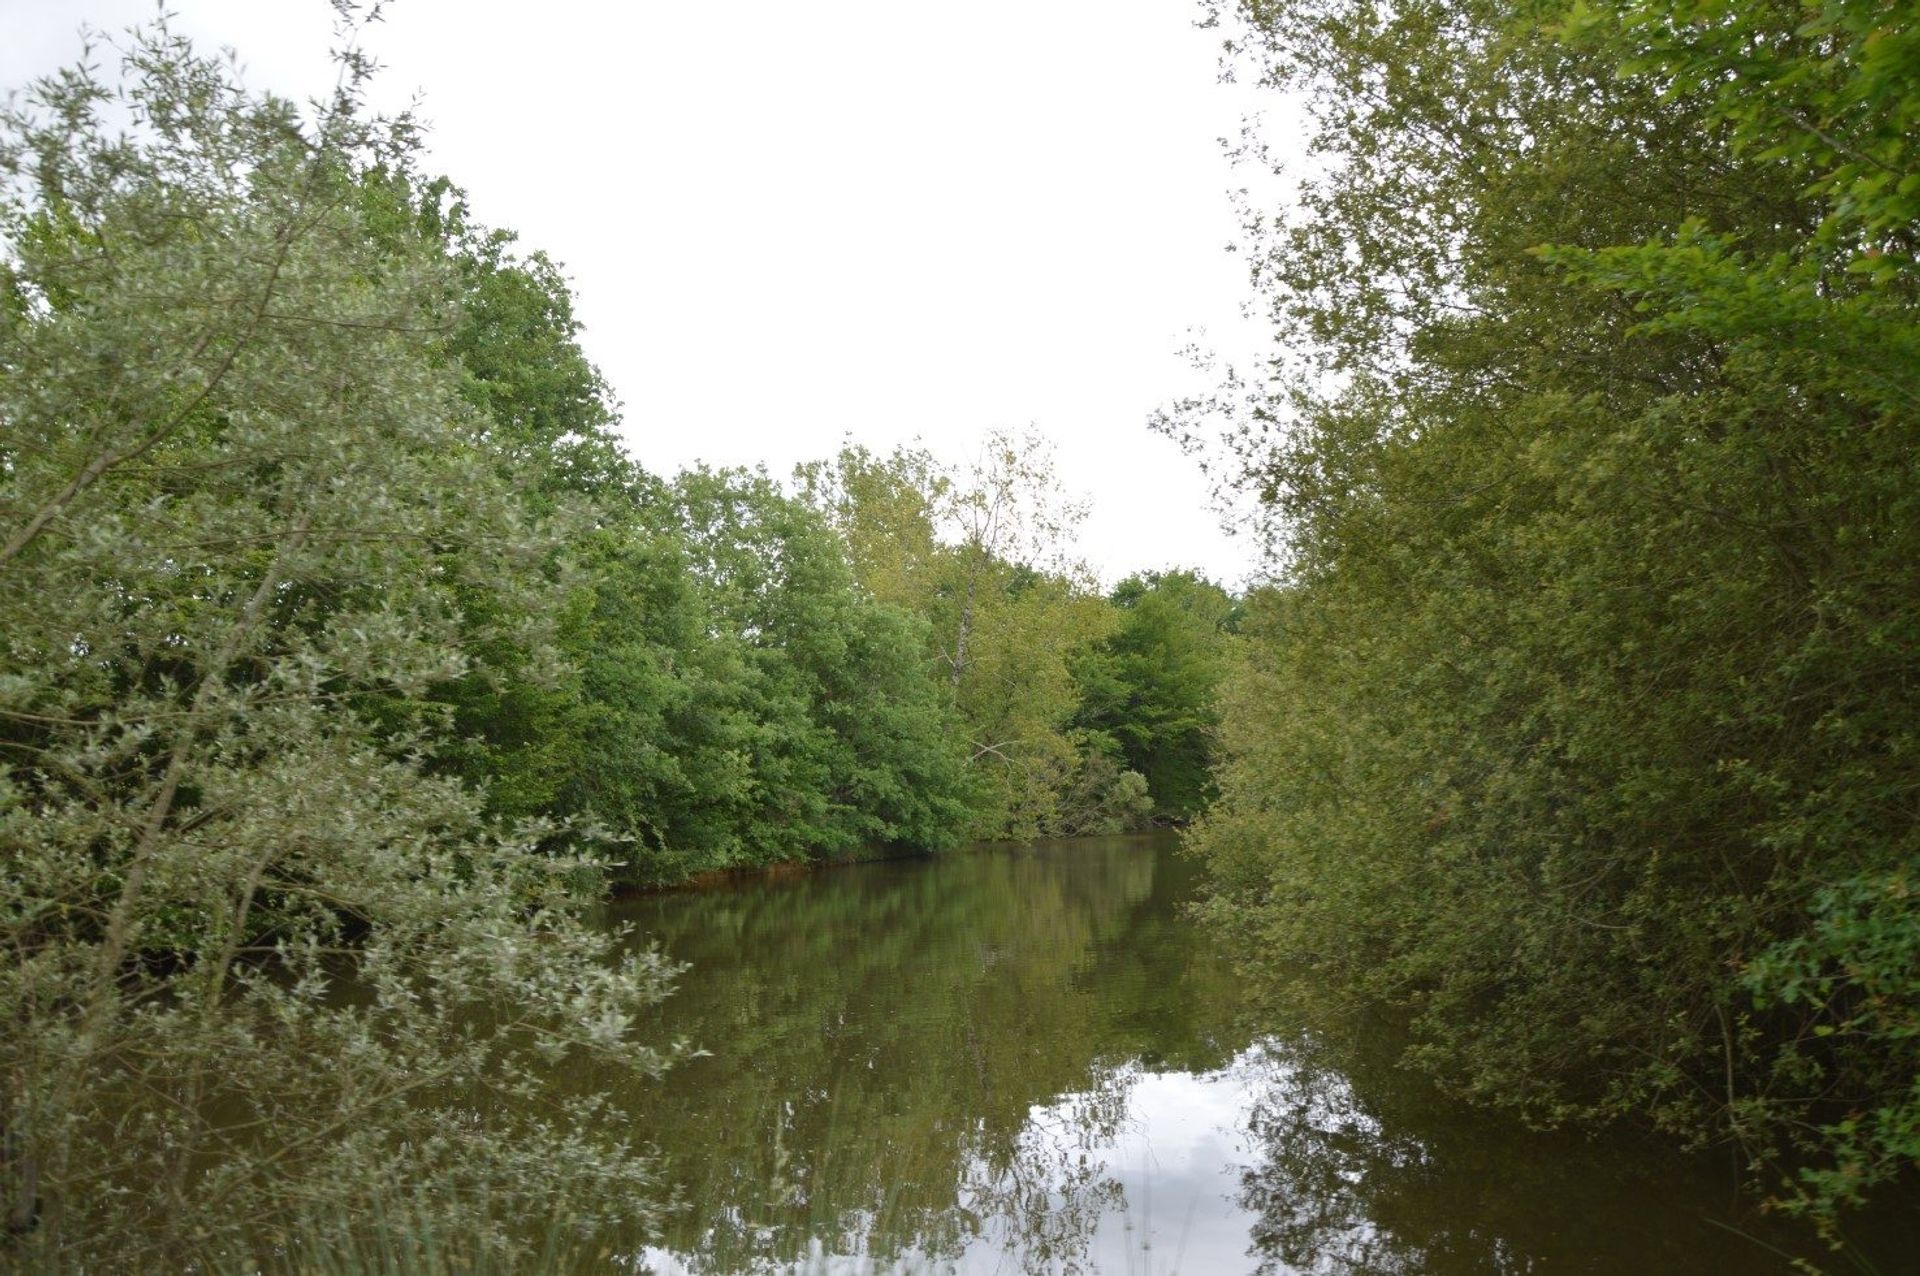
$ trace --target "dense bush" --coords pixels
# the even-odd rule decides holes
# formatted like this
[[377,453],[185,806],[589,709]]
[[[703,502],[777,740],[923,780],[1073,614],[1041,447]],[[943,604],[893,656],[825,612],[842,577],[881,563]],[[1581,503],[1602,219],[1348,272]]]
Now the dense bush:
[[1251,606],[1249,662],[1228,691],[1223,798],[1196,836],[1221,876],[1217,912],[1274,971],[1413,1008],[1416,1062],[1465,1093],[1540,1121],[1643,1116],[1689,1136],[1734,1138],[1765,1163],[1800,1167],[1778,1189],[1826,1216],[1913,1165],[1920,1148],[1920,910],[1913,901],[1920,847],[1920,294],[1916,294],[1915,37],[1910,14],[1859,4],[1545,6],[1508,0],[1378,6],[1363,0],[1249,3],[1244,52],[1310,108],[1318,168],[1291,209],[1250,219],[1258,282],[1279,332],[1272,380],[1219,398],[1247,485],[1276,513],[1285,570]]
[[537,853],[544,828],[488,821],[478,794],[428,765],[448,726],[434,688],[467,672],[477,646],[537,644],[557,595],[543,565],[564,527],[529,516],[441,349],[458,283],[438,243],[376,227],[363,200],[367,175],[409,164],[411,128],[363,117],[354,96],[366,67],[349,57],[344,92],[312,119],[235,84],[228,64],[200,58],[160,27],[131,37],[122,88],[80,70],[41,85],[0,118],[0,995],[0,1264],[46,1270],[173,1270],[251,1252],[273,1234],[407,1190],[424,1219],[503,1245],[516,1218],[563,1210],[570,1225],[654,1216],[650,1163],[591,1095],[544,1107],[547,1069],[595,1055],[615,1071],[653,1072],[666,1057],[631,1037],[634,1012],[664,994],[668,971],[647,953],[626,959],[579,915],[593,860]]

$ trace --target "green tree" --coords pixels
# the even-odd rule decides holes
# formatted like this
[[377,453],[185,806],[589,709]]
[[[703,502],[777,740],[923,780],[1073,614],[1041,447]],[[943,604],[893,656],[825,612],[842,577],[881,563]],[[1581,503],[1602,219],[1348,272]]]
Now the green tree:
[[36,85],[0,124],[0,854],[0,1122],[7,1258],[52,1270],[170,1268],[246,1254],[292,1226],[368,1218],[369,1203],[402,1193],[422,1215],[498,1239],[513,1220],[550,1213],[574,1223],[651,1215],[648,1165],[587,1093],[543,1111],[547,1070],[587,1056],[646,1074],[664,1061],[630,1034],[635,1011],[664,992],[666,970],[644,952],[621,962],[578,919],[577,882],[589,861],[532,854],[535,835],[484,821],[478,795],[426,768],[445,716],[430,692],[469,666],[462,602],[484,575],[522,617],[540,616],[554,596],[542,570],[553,532],[531,524],[441,348],[457,283],[432,245],[379,233],[363,203],[365,174],[407,166],[413,127],[360,114],[364,61],[345,55],[342,93],[306,120],[286,101],[246,93],[226,65],[197,56],[163,25],[131,35],[118,87],[78,68]]
[[[645,474],[622,454],[614,433],[616,405],[581,348],[567,280],[543,255],[517,256],[511,234],[481,228],[453,187],[381,171],[368,180],[366,200],[377,225],[439,243],[459,284],[457,318],[441,353],[485,424],[483,445],[535,515],[568,517],[573,533],[542,565],[558,596],[541,626],[527,623],[514,598],[482,580],[461,602],[471,622],[469,671],[437,691],[455,710],[439,764],[485,790],[492,813],[585,821],[623,842],[618,879],[648,885],[702,871],[886,845],[941,846],[953,842],[967,823],[941,696],[915,659],[921,640],[914,621],[856,597],[840,560],[853,549],[762,481],[743,475],[694,475],[670,484]],[[886,552],[871,540],[859,552]]]
[[833,533],[764,482],[745,475],[690,475],[670,485],[645,474],[624,457],[612,432],[617,412],[602,380],[581,351],[569,284],[546,257],[515,255],[510,234],[481,228],[452,187],[383,172],[367,182],[367,201],[379,225],[439,242],[460,284],[458,318],[441,352],[485,423],[485,446],[536,515],[570,515],[576,533],[543,566],[560,596],[544,628],[517,622],[516,599],[483,583],[463,601],[463,615],[483,620],[466,644],[475,658],[464,676],[439,689],[456,713],[439,761],[485,791],[493,813],[589,821],[625,844],[617,876],[626,883],[673,881],[695,872],[893,844],[935,847],[954,842],[967,821],[939,689],[917,662],[921,633],[911,619],[855,596]]
[[1067,553],[1084,508],[1067,497],[1052,464],[1050,448],[1039,436],[992,433],[964,472],[949,471],[922,449],[902,449],[883,459],[851,446],[831,462],[801,468],[802,498],[822,512],[849,546],[864,589],[925,619],[933,662],[947,681],[974,781],[974,834],[983,838],[1029,838],[1049,833],[1115,831],[1144,815],[1145,787],[1114,764],[1072,722],[1081,702],[1071,666],[1077,652],[1106,636],[1117,618],[1097,594],[1089,571]]
[[1227,690],[1222,797],[1196,835],[1221,878],[1219,915],[1302,983],[1403,1002],[1416,1017],[1409,1057],[1463,1093],[1547,1121],[1644,1115],[1689,1138],[1728,1137],[1768,1164],[1806,1167],[1783,1191],[1827,1214],[1916,1160],[1912,868],[1920,848],[1906,805],[1920,771],[1912,725],[1920,592],[1914,499],[1920,412],[1910,205],[1911,19],[1863,7],[1645,3],[1614,7],[1292,0],[1235,7],[1250,21],[1238,46],[1310,106],[1316,170],[1289,211],[1254,219],[1256,276],[1280,337],[1271,382],[1233,381],[1219,400],[1243,485],[1267,501],[1285,529],[1282,579],[1252,606],[1250,656]]
[[764,474],[694,470],[680,476],[671,488],[672,507],[716,631],[738,652],[752,734],[739,753],[751,776],[745,862],[852,853],[864,847],[895,845],[940,848],[958,841],[966,826],[970,787],[953,739],[947,701],[924,661],[925,623],[858,590],[842,542],[816,510],[782,493]]
[[[502,589],[482,571],[466,572],[460,600],[469,663],[465,672],[436,690],[455,712],[435,764],[486,791],[489,812],[510,818],[581,814],[574,779],[604,742],[583,739],[589,720],[586,665],[602,654],[592,618],[608,585],[661,589],[634,581],[631,567],[643,561],[671,574],[675,556],[656,552],[661,538],[637,518],[637,508],[659,489],[624,456],[614,431],[617,414],[609,389],[580,347],[571,289],[558,267],[540,253],[517,255],[512,232],[488,229],[474,219],[462,193],[444,178],[423,182],[407,171],[381,167],[360,175],[363,217],[384,243],[437,247],[451,281],[451,326],[435,353],[481,421],[477,440],[533,517],[566,520],[571,536],[551,545],[541,569],[555,587],[556,599],[540,617],[523,612],[508,580]],[[652,699],[671,698],[671,690],[656,687]]]
[[946,507],[955,480],[924,447],[899,448],[883,458],[849,440],[833,460],[801,465],[795,473],[801,498],[821,512],[847,546],[849,562],[860,585],[876,599],[899,608],[924,614],[928,598],[940,587],[930,577],[937,568]]
[[1100,737],[1129,769],[1145,777],[1157,817],[1184,822],[1200,812],[1212,797],[1213,738],[1218,726],[1215,701],[1228,656],[1228,635],[1236,620],[1236,606],[1225,591],[1190,572],[1175,571],[1130,577],[1115,588],[1109,599],[1120,612],[1119,626],[1102,642],[1079,652],[1072,668],[1081,699],[1075,725]]

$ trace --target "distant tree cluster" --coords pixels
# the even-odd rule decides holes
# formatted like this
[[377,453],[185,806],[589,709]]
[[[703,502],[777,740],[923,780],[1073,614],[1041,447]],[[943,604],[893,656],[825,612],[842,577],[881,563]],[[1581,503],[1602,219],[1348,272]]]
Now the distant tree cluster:
[[996,432],[967,472],[949,472],[922,449],[902,449],[882,458],[856,445],[800,471],[802,495],[837,527],[868,593],[923,618],[930,656],[948,683],[973,795],[972,835],[985,839],[1120,832],[1153,821],[1184,821],[1204,804],[1214,728],[1211,705],[1231,639],[1236,605],[1222,589],[1183,571],[1131,577],[1106,597],[1066,550],[1082,511],[1063,495],[1043,440]]
[[1913,7],[1844,0],[1791,4],[1666,0],[1374,4],[1364,0],[1266,0],[1215,7],[1233,55],[1308,106],[1312,164],[1291,208],[1247,211],[1252,269],[1282,352],[1262,380],[1232,379],[1185,424],[1213,434],[1221,412],[1240,483],[1273,513],[1282,554],[1278,582],[1248,600],[1247,654],[1225,691],[1222,795],[1196,837],[1220,878],[1215,911],[1277,980],[1409,1007],[1415,1032],[1406,1058],[1463,1094],[1542,1122],[1630,1117],[1746,1149],[1781,1200],[1835,1229],[1839,1213],[1920,1163],[1920,184],[1920,32]]

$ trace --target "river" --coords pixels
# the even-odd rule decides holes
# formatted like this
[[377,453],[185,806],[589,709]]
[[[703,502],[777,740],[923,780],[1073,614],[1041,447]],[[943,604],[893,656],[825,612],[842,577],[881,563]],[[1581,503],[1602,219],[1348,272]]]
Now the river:
[[[1689,1158],[1635,1139],[1532,1135],[1448,1102],[1394,1064],[1393,1024],[1356,1015],[1333,1029],[1274,1031],[1270,1007],[1257,1033],[1234,972],[1184,910],[1200,882],[1167,834],[962,851],[622,900],[610,912],[688,966],[652,1029],[706,1050],[630,1100],[634,1119],[665,1155],[684,1204],[660,1240],[632,1257],[657,1272],[1243,1273],[1744,1273],[1788,1270],[1783,1251],[1820,1255],[1795,1230],[1743,1203],[1725,1157]],[[1861,1251],[1885,1272],[1905,1269],[1899,1236],[1874,1235]]]

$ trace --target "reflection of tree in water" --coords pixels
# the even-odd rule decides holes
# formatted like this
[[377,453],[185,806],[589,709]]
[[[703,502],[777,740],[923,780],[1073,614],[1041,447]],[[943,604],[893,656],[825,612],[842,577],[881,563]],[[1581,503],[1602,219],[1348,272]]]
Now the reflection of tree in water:
[[1090,839],[1038,854],[1007,850],[973,852],[922,863],[865,866],[788,881],[634,901],[621,912],[691,969],[660,1014],[659,1030],[710,1050],[631,1102],[635,1118],[675,1164],[687,1205],[664,1239],[679,1261],[700,1271],[767,1270],[806,1261],[810,1253],[862,1255],[883,1268],[897,1260],[948,1260],[975,1244],[1005,1245],[1061,1271],[1074,1270],[1102,1214],[1122,1207],[1119,1184],[1092,1168],[1118,1132],[1138,1058],[1222,1061],[1233,1046],[1205,1012],[1207,966],[1192,959],[1193,929],[1168,920],[1189,887],[1190,867],[1142,839]]
[[[1530,1133],[1448,1100],[1398,1065],[1399,1038],[1392,1025],[1358,1021],[1337,1025],[1337,1035],[1271,1041],[1248,1052],[1243,1062],[1262,1077],[1246,1123],[1258,1161],[1242,1173],[1239,1203],[1255,1215],[1252,1250],[1262,1273],[1351,1273],[1355,1276],[1647,1272],[1701,1276],[1788,1270],[1781,1249],[1833,1264],[1808,1245],[1809,1238],[1736,1198],[1734,1168],[1717,1159],[1683,1157],[1652,1141]],[[1911,1255],[1898,1238],[1877,1238],[1867,1251]]]
[[[1791,1250],[1791,1232],[1731,1208],[1731,1177],[1649,1145],[1528,1134],[1444,1099],[1397,1064],[1404,1042],[1393,1023],[1336,1010],[1273,1005],[1267,1023],[1313,1023],[1315,1030],[1240,1050],[1235,979],[1176,913],[1193,867],[1136,840],[1086,841],[1040,853],[1000,850],[631,902],[619,911],[692,967],[656,1025],[713,1052],[630,1096],[633,1122],[670,1157],[688,1206],[663,1239],[674,1263],[703,1272],[838,1270],[829,1256],[854,1256],[872,1270],[939,1268],[971,1251],[1008,1271],[1088,1272],[1104,1221],[1133,1216],[1113,1156],[1141,1082],[1159,1069],[1207,1075],[1235,1057],[1230,1084],[1246,1095],[1249,1164],[1234,1195],[1250,1214],[1251,1264],[1271,1273],[1742,1273],[1767,1269],[1767,1251],[1731,1236],[1710,1218]],[[1907,1256],[1896,1246],[1880,1266],[1897,1271]],[[1225,1252],[1241,1253],[1237,1221]]]
[[1247,1127],[1255,1142],[1270,1150],[1265,1163],[1243,1174],[1241,1205],[1259,1217],[1251,1232],[1262,1273],[1338,1271],[1393,1272],[1421,1270],[1418,1253],[1399,1252],[1399,1239],[1383,1232],[1375,1221],[1370,1193],[1385,1173],[1413,1173],[1430,1158],[1416,1140],[1391,1135],[1361,1106],[1345,1076],[1331,1070],[1314,1067],[1270,1049],[1257,1052],[1248,1062],[1269,1072],[1269,1083],[1247,1118]]
[[982,1231],[1003,1251],[1021,1255],[1023,1271],[1041,1269],[1067,1274],[1084,1272],[1089,1246],[1103,1216],[1126,1208],[1123,1186],[1106,1171],[1101,1152],[1115,1143],[1128,1110],[1128,1094],[1138,1073],[1132,1068],[1096,1068],[1091,1088],[1034,1111],[1003,1157],[970,1165],[961,1187],[968,1214],[986,1224]]

